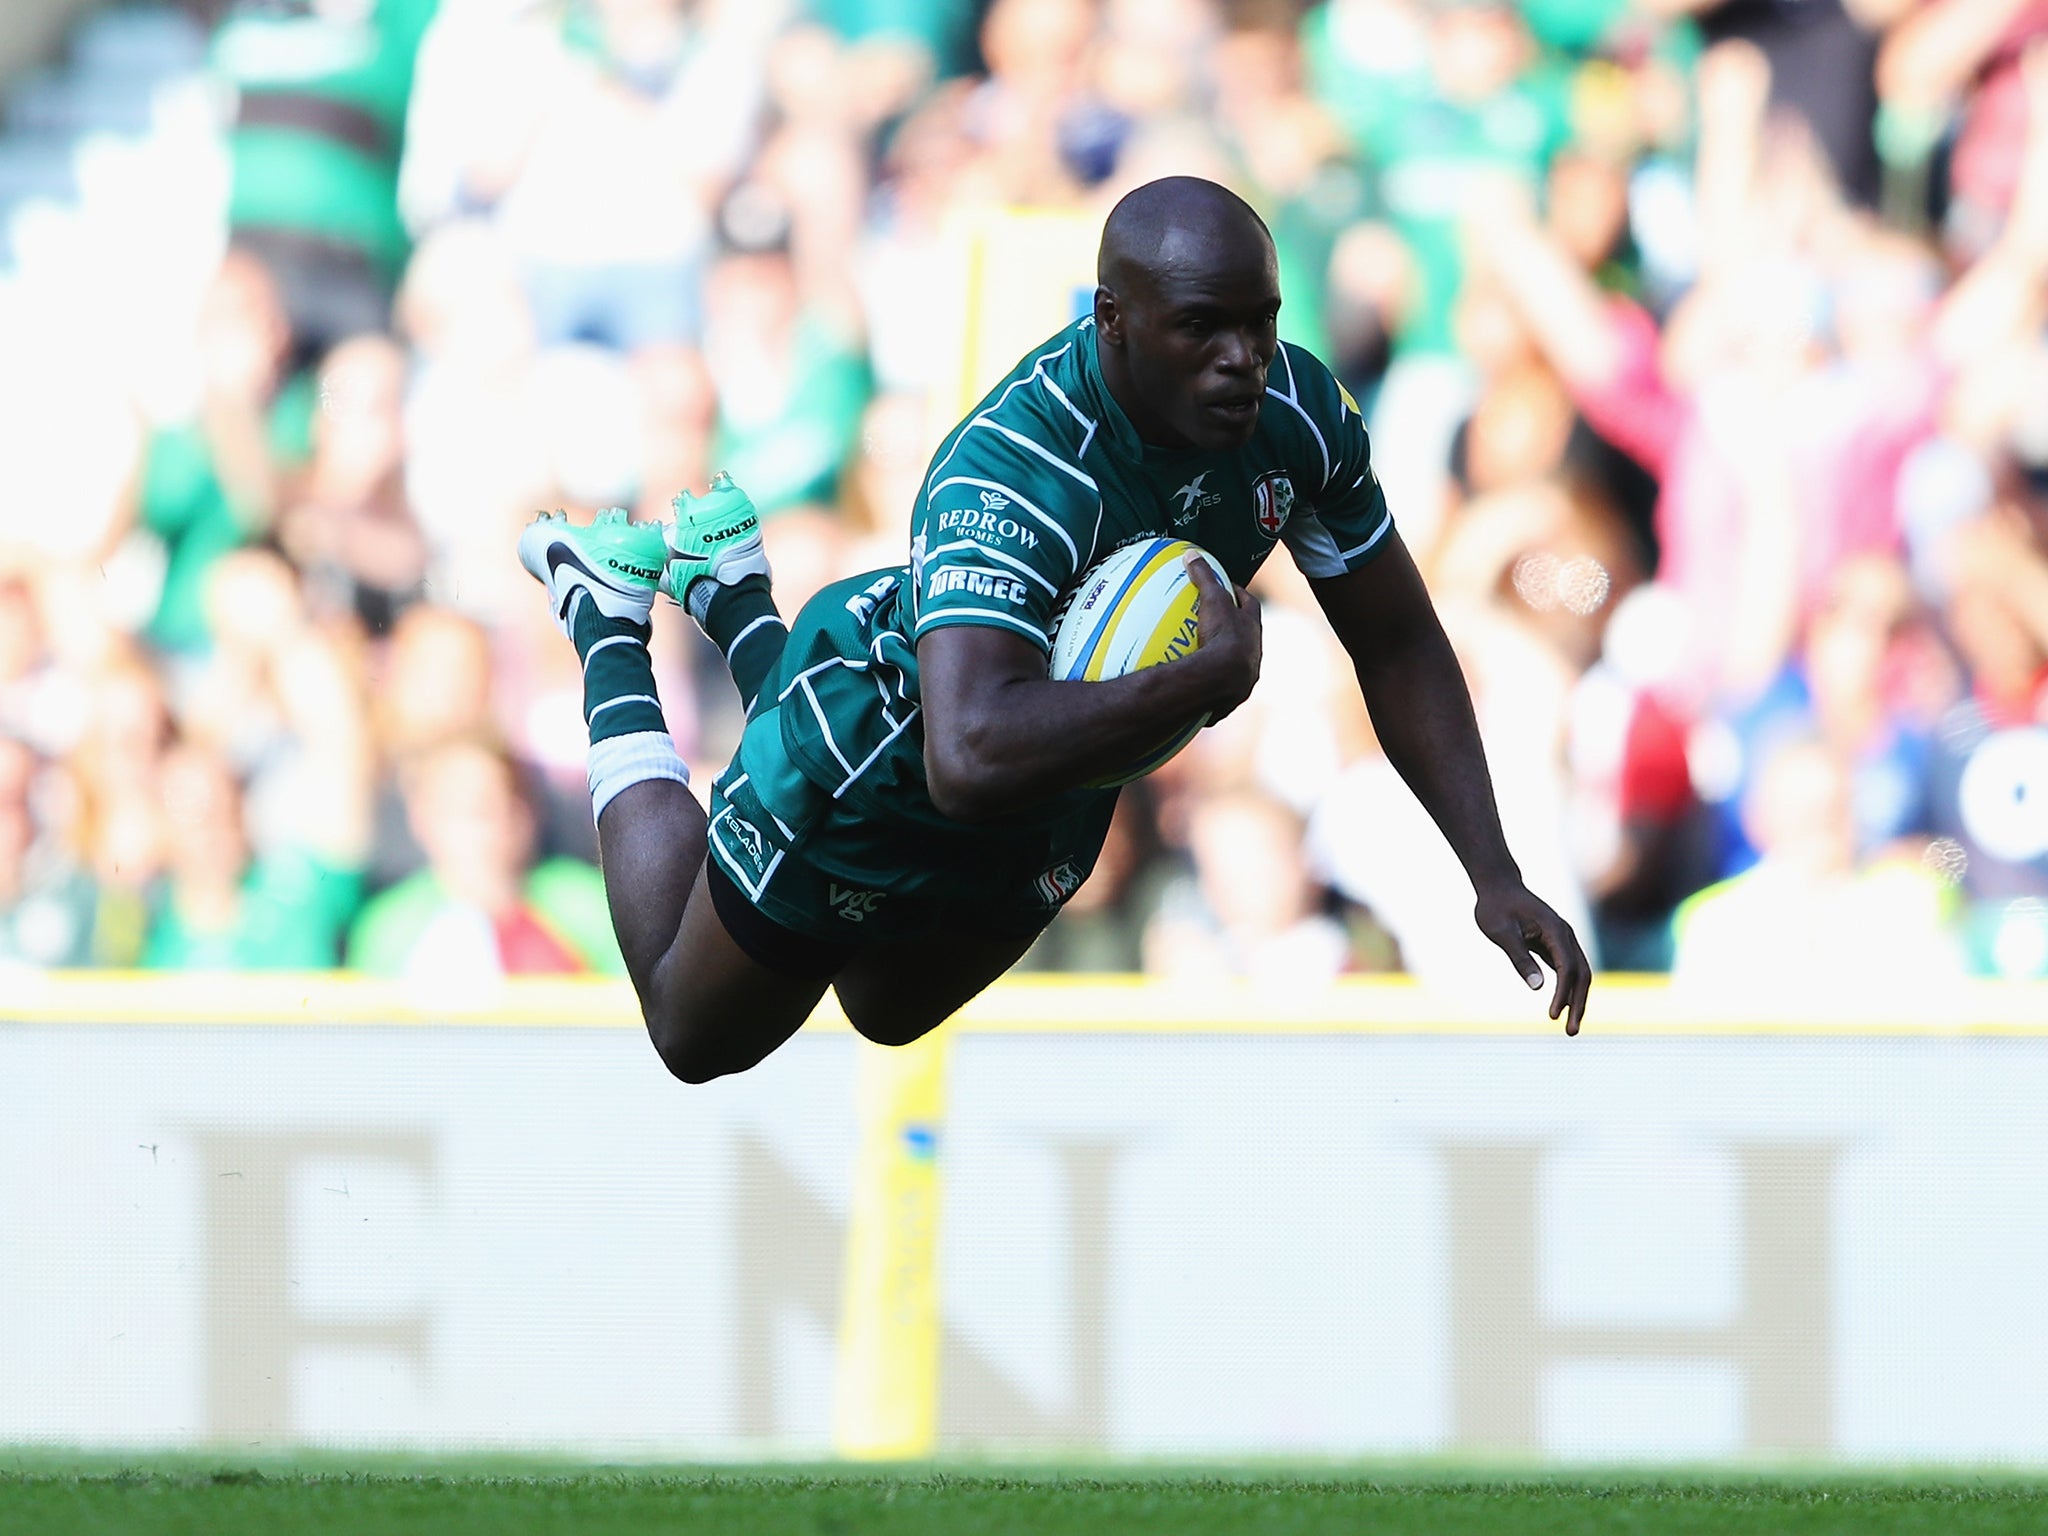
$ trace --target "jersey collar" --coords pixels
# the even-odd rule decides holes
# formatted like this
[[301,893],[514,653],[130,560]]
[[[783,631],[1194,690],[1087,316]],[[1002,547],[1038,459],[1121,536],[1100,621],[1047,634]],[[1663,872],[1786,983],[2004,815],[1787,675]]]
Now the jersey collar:
[[1142,458],[1147,450],[1138,433],[1109,390],[1100,370],[1097,329],[1091,317],[1079,321],[1076,348],[1089,401],[1088,408],[1100,424],[1099,430],[1108,440],[1120,457],[1129,460]]

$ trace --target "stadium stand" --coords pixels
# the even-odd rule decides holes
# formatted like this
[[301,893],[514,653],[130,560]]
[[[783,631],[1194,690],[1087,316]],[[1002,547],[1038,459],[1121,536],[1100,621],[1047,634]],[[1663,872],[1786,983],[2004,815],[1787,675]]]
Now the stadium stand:
[[[1534,887],[1581,925],[1609,969],[1711,971],[1728,948],[1812,914],[1841,942],[1786,950],[1784,964],[1850,963],[1873,931],[1924,975],[2048,976],[2048,7],[2035,0],[1813,0],[1827,37],[1781,37],[1746,4],[1472,1],[995,0],[988,8],[740,0],[385,0],[343,7],[233,1],[93,9],[51,63],[9,84],[0,123],[0,964],[27,966],[342,964],[350,924],[392,887],[488,921],[416,962],[518,971],[606,964],[556,932],[531,876],[592,855],[575,676],[511,550],[535,507],[664,509],[668,495],[728,464],[761,495],[785,610],[827,580],[897,558],[952,323],[930,306],[949,219],[1011,203],[1099,212],[1134,182],[1177,169],[1229,180],[1268,215],[1289,289],[1282,332],[1328,356],[1367,410],[1390,499],[1469,669],[1512,840]],[[1456,869],[1389,769],[1303,583],[1276,561],[1264,578],[1269,662],[1254,702],[1129,796],[1102,890],[1055,926],[1034,965],[1256,975],[1275,962],[1450,977],[1495,961],[1466,922]],[[421,848],[405,816],[431,763],[460,741],[515,769],[486,879]],[[673,611],[656,632],[672,733],[706,785],[736,737],[737,711],[715,656]],[[1805,48],[1860,82],[1824,102],[1791,87]]]

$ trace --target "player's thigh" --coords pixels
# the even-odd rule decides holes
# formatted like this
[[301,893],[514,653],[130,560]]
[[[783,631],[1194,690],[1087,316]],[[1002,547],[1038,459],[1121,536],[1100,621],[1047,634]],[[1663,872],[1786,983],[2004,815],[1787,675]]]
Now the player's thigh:
[[905,1045],[932,1031],[1016,964],[1038,935],[1034,934],[988,938],[937,935],[912,941],[887,942],[864,947],[832,983],[842,1007],[854,1028],[868,1039],[883,1045]]
[[828,984],[826,978],[788,975],[750,956],[732,935],[710,892],[707,868],[700,868],[674,945],[657,967],[654,985],[643,999],[650,1035],[670,1072],[687,1082],[700,1082],[750,1068],[785,1042],[806,1021]]

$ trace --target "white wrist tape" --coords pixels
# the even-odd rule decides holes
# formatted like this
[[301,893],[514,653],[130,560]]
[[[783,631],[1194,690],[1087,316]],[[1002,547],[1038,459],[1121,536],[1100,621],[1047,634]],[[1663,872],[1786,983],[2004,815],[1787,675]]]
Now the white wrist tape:
[[592,798],[593,818],[599,817],[612,799],[635,783],[662,778],[688,785],[689,771],[677,753],[671,736],[663,730],[625,734],[592,743],[587,762],[587,780]]

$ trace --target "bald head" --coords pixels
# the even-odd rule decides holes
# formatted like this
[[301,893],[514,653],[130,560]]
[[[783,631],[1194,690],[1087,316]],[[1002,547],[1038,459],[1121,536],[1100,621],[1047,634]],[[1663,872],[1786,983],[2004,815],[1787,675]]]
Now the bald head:
[[1227,188],[1195,177],[1173,177],[1150,182],[1122,198],[1106,220],[1099,253],[1095,313],[1098,362],[1111,393],[1146,442],[1165,448],[1223,451],[1247,445],[1256,429],[1267,369],[1277,350],[1276,322],[1280,301],[1275,250],[1268,230],[1252,208]]
[[1273,248],[1269,232],[1257,213],[1240,197],[1213,181],[1178,175],[1146,183],[1121,198],[1106,220],[1098,256],[1098,283],[1120,292],[1164,273],[1270,260]]

